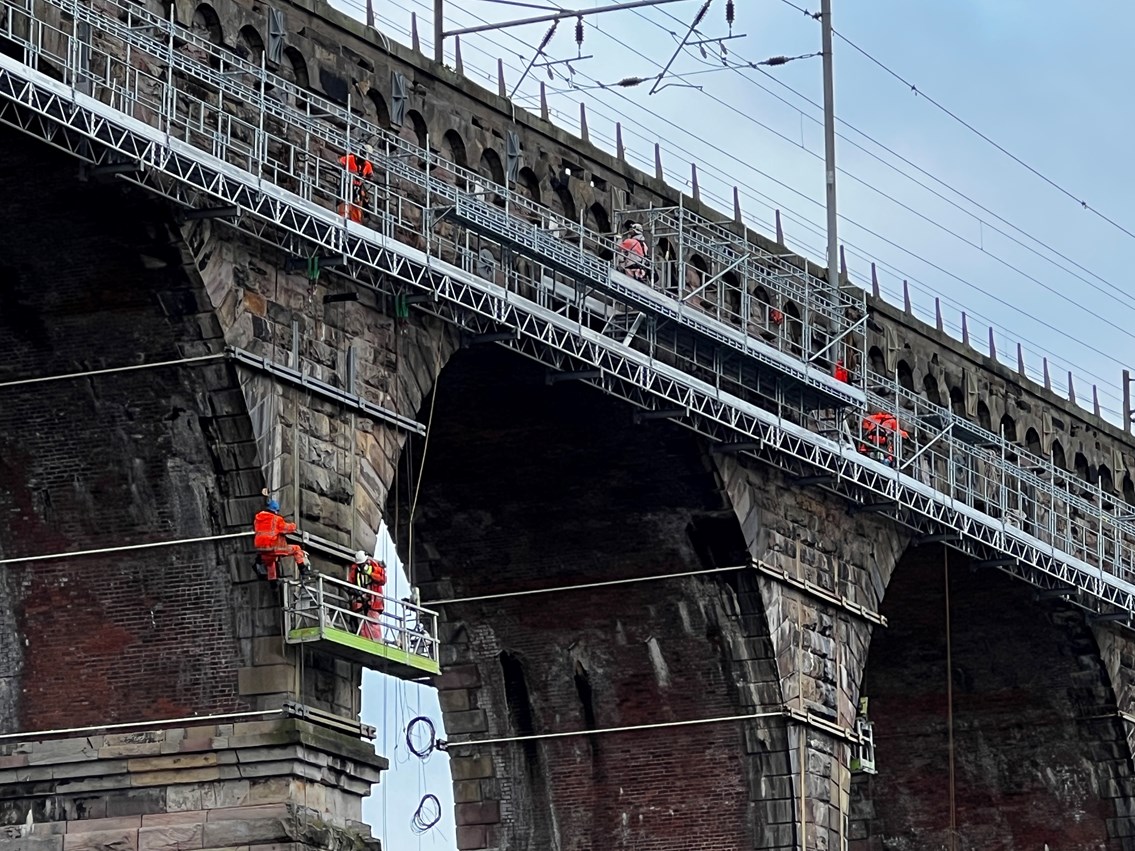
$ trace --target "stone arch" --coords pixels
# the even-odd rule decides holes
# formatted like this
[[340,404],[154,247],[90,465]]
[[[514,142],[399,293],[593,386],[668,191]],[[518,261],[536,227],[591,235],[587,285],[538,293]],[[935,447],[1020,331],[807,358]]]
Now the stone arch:
[[220,19],[213,6],[207,3],[202,3],[197,6],[194,12],[192,20],[192,28],[207,37],[211,43],[218,46],[224,44],[224,33]]
[[[974,572],[966,558],[938,547],[912,547],[896,566],[881,607],[889,628],[873,632],[861,692],[874,728],[876,774],[852,776],[851,851],[874,849],[882,837],[901,835],[912,848],[948,847],[949,814],[941,785],[925,780],[947,761],[947,709],[952,717],[954,753],[968,755],[957,761],[955,791],[959,847],[1059,847],[1067,836],[1059,819],[1039,827],[1031,812],[1057,812],[1070,805],[1087,814],[1077,825],[1076,848],[1109,847],[1109,830],[1118,810],[1131,807],[1130,747],[1112,723],[1096,726],[1082,723],[1085,706],[1099,706],[1109,713],[1117,705],[1106,658],[1083,614],[1071,605],[1037,600],[1027,584],[999,571]],[[941,645],[948,628],[951,641],[951,671],[942,668]],[[1027,790],[1029,812],[1004,803]],[[952,680],[952,707],[947,703],[947,676]],[[1117,802],[1110,796],[1117,783],[1123,789]],[[1003,702],[1009,692],[1014,696],[1011,710]],[[1069,788],[1076,788],[1074,804],[1067,798]]]
[[286,75],[290,76],[291,81],[295,83],[298,88],[306,90],[310,89],[310,80],[307,61],[302,52],[293,46],[286,46],[283,51],[284,62],[283,67]]
[[737,274],[732,271],[726,271],[720,278],[723,295],[720,301],[723,313],[721,318],[735,325],[739,324],[741,317],[741,282]]
[[[697,438],[672,424],[638,429],[622,403],[577,383],[547,387],[544,369],[509,351],[483,345],[458,352],[444,365],[436,382],[428,460],[424,468],[414,539],[422,548],[411,561],[426,602],[449,586],[456,597],[610,578],[654,575],[661,559],[675,570],[730,563],[747,552],[739,521],[723,504],[719,482],[705,464]],[[438,682],[447,724],[478,716],[463,728],[476,736],[537,734],[569,724],[581,729],[614,725],[636,713],[628,704],[642,700],[643,714],[691,718],[690,713],[739,705],[725,648],[738,641],[766,647],[768,629],[760,627],[760,637],[743,636],[718,600],[738,601],[753,630],[763,617],[761,607],[750,608],[757,585],[746,576],[741,591],[727,582],[694,580],[690,585],[632,584],[618,602],[600,589],[543,597],[538,618],[530,598],[498,601],[491,607],[446,606],[442,631],[449,636],[445,672]],[[553,847],[557,829],[602,849],[612,831],[628,831],[632,843],[675,834],[654,847],[677,849],[689,790],[681,784],[660,787],[645,775],[658,758],[649,745],[624,751],[616,738],[521,746],[494,754],[489,781],[478,785],[482,812],[513,811],[514,819],[489,819],[502,847]],[[747,782],[734,757],[723,767],[719,756],[742,748],[742,729],[715,724],[715,730],[667,740],[668,757],[687,767],[715,765],[709,790],[728,819],[744,817],[749,796],[722,796]],[[649,787],[651,802],[610,808],[596,802],[589,787],[572,793],[566,780],[580,772],[599,772],[633,796]],[[515,446],[541,444],[555,435],[571,439],[555,453],[515,453]],[[482,546],[470,542],[468,530],[488,523],[506,535]],[[475,757],[459,747],[449,749],[455,782]],[[743,663],[762,680],[753,688],[775,685],[775,665]],[[400,513],[388,503],[387,516],[407,517],[408,488],[402,489]],[[409,468],[419,469],[421,442],[410,449]],[[553,488],[531,488],[535,481],[556,482]],[[631,505],[625,499],[628,484],[636,495]],[[637,816],[658,803],[645,822]],[[560,701],[556,683],[567,683]],[[623,642],[626,628],[637,637]]]
[[1101,464],[1098,468],[1097,473],[1097,481],[1102,491],[1108,494],[1112,494],[1115,490],[1114,477],[1109,467]]
[[977,406],[977,419],[980,426],[988,431],[992,430],[991,414],[988,406],[983,400],[979,400]]
[[1030,427],[1026,432],[1025,445],[1028,451],[1038,456],[1043,456],[1043,449],[1040,436],[1035,428]]
[[390,115],[388,106],[385,98],[378,89],[372,87],[368,90],[367,95],[374,113],[376,122],[379,127],[383,129],[390,129]]
[[942,406],[942,400],[939,383],[937,377],[928,371],[924,378],[924,390],[927,399],[932,405]]
[[459,133],[453,129],[449,129],[443,134],[441,153],[443,157],[461,168],[468,168],[467,154],[465,145]]
[[238,37],[238,47],[243,47],[248,53],[247,59],[257,65],[261,63],[265,48],[265,43],[258,30],[253,25],[245,25],[239,30]]
[[899,384],[908,391],[914,393],[914,380],[912,370],[908,362],[905,360],[899,360],[896,373]]
[[1095,484],[1095,476],[1094,471],[1088,459],[1084,453],[1080,452],[1076,452],[1074,456],[1074,470],[1077,476],[1087,483]]
[[880,347],[876,346],[872,346],[868,352],[868,362],[871,371],[881,376],[886,376],[886,363],[884,355]]
[[420,112],[411,108],[406,113],[407,120],[406,124],[412,132],[412,139],[420,148],[425,149],[428,143],[429,137],[428,125]]
[[1015,420],[1007,413],[1002,416],[1000,423],[1000,429],[1003,436],[1006,441],[1013,443],[1017,442],[1017,428]]
[[541,196],[539,180],[534,171],[529,166],[523,166],[518,173],[518,178],[516,182],[516,190],[523,196],[537,204],[541,204]]
[[961,418],[966,416],[964,397],[962,389],[956,385],[949,388],[950,403],[950,407],[953,413]]
[[553,196],[549,199],[551,208],[562,215],[568,222],[576,222],[578,218],[575,200],[569,188],[562,186],[557,186],[553,191]]
[[1051,451],[1051,458],[1054,465],[1060,469],[1067,470],[1067,462],[1065,452],[1061,443],[1058,439],[1054,439],[1052,443]]
[[587,212],[586,221],[589,227],[602,236],[612,236],[610,216],[602,203],[596,201],[589,206]]
[[502,162],[496,151],[490,148],[485,148],[482,153],[479,166],[477,170],[479,174],[488,179],[497,185],[503,185],[504,181],[504,170]]
[[1130,505],[1135,505],[1135,484],[1129,472],[1125,472],[1123,477],[1122,488],[1123,497],[1125,502]]

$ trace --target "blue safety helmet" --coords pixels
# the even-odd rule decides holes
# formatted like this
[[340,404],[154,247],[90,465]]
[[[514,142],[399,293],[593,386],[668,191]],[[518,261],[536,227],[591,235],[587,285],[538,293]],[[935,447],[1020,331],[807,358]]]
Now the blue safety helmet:
[[274,512],[278,512],[280,507],[278,502],[274,499],[269,499],[267,503],[267,510]]

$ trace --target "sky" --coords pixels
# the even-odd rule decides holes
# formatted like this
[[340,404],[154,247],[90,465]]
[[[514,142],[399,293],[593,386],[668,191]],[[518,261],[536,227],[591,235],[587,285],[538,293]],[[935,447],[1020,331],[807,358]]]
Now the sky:
[[[947,331],[960,338],[961,311],[967,312],[974,346],[983,352],[992,326],[1001,360],[1015,366],[1018,342],[1034,379],[1047,356],[1055,390],[1065,396],[1070,370],[1082,405],[1097,386],[1105,418],[1121,422],[1121,370],[1129,366],[1135,302],[1129,271],[1135,254],[1135,215],[1127,201],[1135,170],[1128,152],[1133,128],[1127,86],[1135,70],[1129,35],[1135,28],[1135,6],[1038,0],[878,0],[856,3],[833,2],[834,48],[839,227],[852,281],[869,287],[871,261],[876,263],[884,297],[901,305],[902,281],[908,279],[915,313],[933,322],[935,297],[940,298]],[[691,162],[697,162],[702,199],[731,215],[733,185],[740,186],[744,215],[757,230],[772,234],[773,210],[781,210],[788,247],[821,263],[824,255],[824,206],[821,60],[817,57],[759,70],[736,65],[819,51],[821,27],[794,6],[816,11],[820,0],[735,0],[736,16],[725,68],[718,44],[678,56],[662,90],[649,95],[651,84],[601,89],[593,85],[658,74],[705,0],[683,0],[652,9],[620,11],[587,18],[582,54],[594,57],[572,62],[574,89],[563,65],[533,71],[521,86],[515,100],[538,113],[539,82],[545,82],[554,123],[577,131],[580,101],[586,102],[591,141],[613,152],[615,121],[621,121],[628,159],[652,175],[654,143],[660,143],[668,183],[687,189]],[[374,675],[364,685],[364,718],[386,734],[378,743],[393,765],[365,813],[392,851],[454,848],[449,778],[443,754],[424,765],[405,751],[403,721],[420,710],[440,723],[435,694],[429,689],[395,683]],[[511,91],[549,26],[539,24],[465,37],[461,45],[466,74],[495,93],[498,57]],[[408,44],[411,12],[417,12],[423,51],[432,56],[432,0],[374,0],[378,27],[387,37]],[[539,14],[488,0],[448,0],[446,29]],[[443,822],[420,838],[408,828],[411,814],[425,791],[442,799]],[[554,61],[578,56],[571,20],[562,22],[544,52]],[[705,39],[727,35],[726,0],[714,0],[698,29]],[[334,0],[334,5],[361,19],[364,0]],[[600,0],[581,0],[576,9],[610,5]],[[452,39],[446,42],[447,64],[454,65]]]

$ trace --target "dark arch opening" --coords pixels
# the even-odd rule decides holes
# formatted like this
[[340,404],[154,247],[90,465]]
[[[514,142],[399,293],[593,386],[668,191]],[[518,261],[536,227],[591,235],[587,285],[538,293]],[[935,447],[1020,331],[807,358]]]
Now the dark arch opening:
[[224,44],[224,36],[219,17],[211,5],[207,4],[200,4],[195,10],[192,21],[193,29],[206,36],[211,43],[219,46]]
[[1077,452],[1074,457],[1074,468],[1076,475],[1084,481],[1094,485],[1096,479],[1094,471],[1085,455],[1081,452]]
[[291,79],[300,89],[309,90],[310,86],[309,74],[306,59],[298,49],[288,45],[283,51],[286,72],[290,72]]
[[370,101],[375,117],[376,122],[379,127],[385,129],[390,129],[390,115],[387,103],[381,92],[372,87],[367,91],[367,96]]
[[906,360],[900,360],[897,365],[897,378],[901,387],[913,393],[914,391],[914,382],[912,369]]
[[[734,564],[738,548],[748,552],[734,513],[722,510],[722,493],[696,436],[669,422],[634,423],[629,406],[579,382],[547,384],[545,367],[495,346],[472,346],[453,355],[438,376],[427,463],[421,467],[421,441],[415,441],[405,464],[423,472],[414,533],[419,581],[451,585],[455,596],[492,593],[654,575],[663,561],[676,570],[700,570],[706,560]],[[476,625],[479,637],[455,650],[446,667],[475,665],[483,687],[474,699],[491,717],[518,718],[515,732],[614,727],[627,702],[638,702],[664,717],[692,717],[708,703],[737,706],[731,663],[716,635],[719,589],[714,578],[703,586],[709,602],[690,605],[689,589],[631,582],[614,601],[608,589],[580,589],[571,595],[544,595],[538,607],[527,597],[501,599],[482,612],[449,608],[445,630]],[[688,789],[681,783],[658,785],[647,776],[657,757],[648,746],[623,751],[613,737],[590,750],[580,742],[539,742],[539,775],[519,747],[500,751],[498,769],[512,786],[501,806],[518,806],[516,823],[501,824],[501,847],[552,847],[552,805],[558,829],[586,840],[586,848],[607,848],[613,831],[630,830],[631,844],[646,846],[654,836],[679,835],[688,821]],[[723,769],[718,755],[736,750],[738,730],[715,724],[715,729],[667,739],[667,753],[695,772],[706,768],[708,789],[722,818],[744,819],[749,798],[730,798],[724,791],[739,784],[736,764]],[[593,786],[572,787],[569,779],[596,776],[634,798],[649,788],[651,804],[662,807],[640,823],[637,804],[630,805],[630,826],[621,828],[624,803],[613,806],[596,799]],[[394,495],[403,523],[413,495],[405,482]],[[744,603],[744,618],[760,619],[759,610]],[[511,699],[500,685],[506,666]],[[427,397],[418,410],[425,417],[432,403]],[[555,451],[524,450],[555,445]],[[388,502],[386,517],[397,515]]]
[[246,58],[255,64],[260,65],[264,50],[264,42],[256,28],[250,25],[246,25],[239,30],[238,47],[242,47],[248,52]]
[[443,156],[462,168],[467,168],[468,164],[466,149],[465,145],[460,135],[457,131],[451,129],[446,131],[443,137],[443,148],[442,152]]
[[[903,836],[902,848],[949,848],[950,803],[941,780],[949,759],[947,675],[952,685],[953,752],[956,756],[955,810],[959,848],[1055,848],[1067,845],[1066,821],[1034,814],[1066,812],[1068,788],[1076,788],[1076,848],[1109,848],[1109,829],[1120,806],[1130,807],[1129,748],[1115,721],[1086,725],[1082,719],[1089,713],[1114,713],[1115,699],[1096,641],[1082,614],[1073,605],[1038,601],[1028,584],[998,571],[972,571],[964,557],[925,545],[911,548],[896,565],[881,608],[889,627],[872,635],[860,697],[866,697],[876,745],[875,775],[857,774],[852,778],[851,851],[886,847],[885,837]],[[951,671],[943,669],[947,574],[950,612]],[[1118,782],[1124,790],[1116,802],[1108,790]]]
[[983,401],[979,399],[977,407],[977,416],[979,425],[988,431],[992,431],[991,414],[987,404]]
[[1043,455],[1040,436],[1035,428],[1030,427],[1026,432],[1025,445],[1029,452],[1039,456]]
[[600,235],[611,236],[611,225],[610,218],[604,206],[598,202],[594,202],[588,209],[589,226]]
[[567,187],[561,186],[557,186],[554,190],[552,205],[553,209],[562,214],[564,218],[570,222],[576,222],[577,218],[577,211],[576,204],[571,192]]
[[516,188],[521,194],[537,204],[541,203],[541,195],[540,191],[539,180],[535,173],[530,167],[524,166],[519,170],[516,184]]
[[1097,479],[1099,486],[1105,493],[1110,494],[1114,492],[1114,479],[1111,470],[1105,465],[1100,465],[1097,472]]
[[942,406],[942,401],[939,384],[937,377],[931,373],[927,372],[923,382],[927,400],[933,404],[938,406]]
[[1135,483],[1130,474],[1125,472],[1122,483],[1123,499],[1130,505],[1135,505]]
[[408,110],[406,114],[408,119],[418,146],[424,149],[428,143],[429,132],[424,117],[417,110]]
[[478,173],[485,177],[497,185],[503,185],[504,179],[504,172],[502,163],[498,154],[490,148],[486,148],[482,153]]
[[881,349],[877,346],[873,346],[869,349],[868,356],[869,367],[871,371],[881,376],[886,376],[886,365],[885,358]]
[[1059,440],[1053,440],[1051,451],[1052,464],[1061,469],[1067,470],[1067,463],[1064,449]]
[[1004,439],[1010,442],[1017,442],[1017,430],[1015,420],[1009,414],[1005,414],[1001,419],[1000,424],[1000,428]]
[[952,386],[949,391],[950,397],[950,406],[953,413],[962,417],[966,416],[964,397],[962,390],[956,386]]

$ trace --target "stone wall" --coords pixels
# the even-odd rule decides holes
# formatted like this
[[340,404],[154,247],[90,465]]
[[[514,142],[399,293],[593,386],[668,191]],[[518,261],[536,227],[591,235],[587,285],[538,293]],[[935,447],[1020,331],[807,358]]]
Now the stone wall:
[[361,800],[388,765],[369,745],[302,721],[288,719],[212,724],[0,744],[0,847],[23,851],[69,851],[73,849],[113,849],[117,851],[237,851],[248,848],[329,849],[340,851],[379,851],[379,842],[361,820]]

